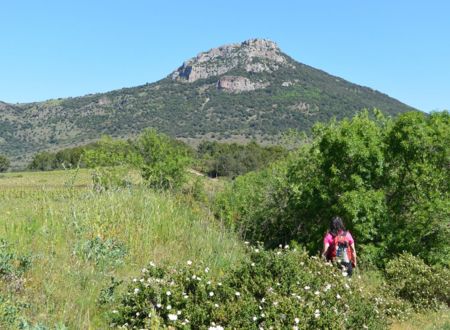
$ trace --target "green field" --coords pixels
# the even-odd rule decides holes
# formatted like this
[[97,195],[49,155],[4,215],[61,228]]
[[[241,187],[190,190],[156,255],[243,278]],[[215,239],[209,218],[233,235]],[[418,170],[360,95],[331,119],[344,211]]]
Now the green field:
[[[140,270],[150,262],[175,264],[189,260],[201,260],[211,265],[212,270],[218,273],[244,257],[242,245],[235,236],[214,223],[208,213],[200,207],[189,207],[188,202],[181,197],[155,193],[143,188],[129,189],[115,192],[95,193],[89,188],[90,176],[88,171],[64,171],[3,174],[0,180],[0,237],[10,244],[10,249],[19,255],[30,256],[31,266],[24,278],[10,280],[2,289],[3,295],[8,296],[13,292],[13,301],[26,304],[19,313],[31,323],[40,323],[50,327],[63,324],[71,329],[105,329],[108,325],[103,316],[105,305],[98,305],[100,292],[111,284],[111,279],[128,281],[139,274]],[[0,320],[2,328],[8,325]]]
[[[1,279],[0,327],[15,329],[18,325],[9,321],[14,316],[36,327],[31,329],[104,329],[110,327],[106,315],[111,309],[113,296],[124,292],[125,284],[137,276],[152,261],[157,264],[176,265],[185,264],[187,260],[202,261],[210,266],[214,275],[221,276],[230,267],[247,258],[244,245],[237,237],[215,221],[208,210],[181,194],[157,193],[142,187],[99,193],[92,191],[89,170],[72,171],[30,172],[1,174],[0,180],[0,236],[3,240],[3,248],[18,256],[26,257],[32,263],[24,275]],[[406,321],[392,323],[392,329],[449,329],[450,323],[447,311],[417,315]],[[208,191],[213,191],[221,182],[201,178]],[[6,260],[2,258],[0,267],[4,267]],[[107,288],[115,288],[115,293]]]

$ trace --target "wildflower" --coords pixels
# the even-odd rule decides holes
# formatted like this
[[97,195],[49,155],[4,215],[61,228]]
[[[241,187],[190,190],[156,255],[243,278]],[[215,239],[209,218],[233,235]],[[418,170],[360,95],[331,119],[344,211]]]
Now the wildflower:
[[214,292],[210,291],[212,292],[209,292],[209,296],[211,297],[214,296]]
[[293,326],[292,330],[293,329],[294,330],[298,330],[299,329],[298,326]]
[[151,261],[150,264],[151,267],[155,267],[156,266],[154,262]]
[[277,255],[281,255],[281,252],[279,251],[277,251]]
[[204,273],[208,273],[209,272],[209,268],[207,266],[204,271],[206,272]]
[[113,314],[117,314],[119,312],[117,310],[113,310],[112,312]]
[[210,285],[211,285],[211,281],[207,281],[207,284]]
[[192,265],[192,261],[190,260],[188,260],[187,263],[187,265]]
[[254,252],[257,253],[259,252],[259,249],[255,249]]
[[254,267],[255,265],[254,261],[253,263],[252,261],[251,266]]
[[348,276],[348,273],[344,271],[343,273],[342,271],[342,275],[345,277]]
[[138,312],[136,312],[136,316],[139,316],[141,314]]
[[172,306],[171,305],[167,305],[166,309],[169,310],[173,309],[172,308]]
[[261,313],[260,315],[263,319],[265,317],[265,313]]
[[263,303],[265,302],[265,298],[263,297],[261,300],[262,304]]
[[305,286],[304,288],[305,290],[309,290],[311,288],[309,286]]
[[320,295],[320,292],[319,291],[315,291],[314,294],[316,295]]
[[168,314],[168,316],[169,320],[174,321],[176,321],[178,318],[179,317],[175,314]]
[[169,291],[167,291],[166,294],[167,296],[171,296],[171,292]]
[[341,299],[341,297],[338,293],[336,296],[337,299]]
[[284,248],[285,249],[289,249],[289,245],[285,245]]
[[217,309],[219,306],[216,302],[214,305]]
[[273,303],[274,306],[277,306],[278,304],[277,300],[276,302],[275,300]]
[[294,320],[296,324],[299,324],[300,320],[299,318],[295,318]]
[[314,313],[315,318],[319,318],[320,316],[320,310],[316,309]]
[[177,313],[177,315],[181,315],[181,311],[178,310]]
[[142,271],[142,273],[145,273],[149,271],[145,268],[143,268]]
[[248,245],[250,243],[247,241],[245,241],[244,244]]
[[157,308],[161,308],[163,306],[159,303],[157,303],[156,306]]
[[135,288],[134,290],[134,294],[138,294],[140,290],[139,288]]
[[240,292],[235,292],[235,294],[238,298],[240,296]]
[[133,282],[137,282],[137,279],[135,278],[134,277]]
[[346,283],[345,282],[344,286],[346,289],[350,289],[350,286]]
[[327,284],[324,289],[325,292],[331,289],[331,284]]
[[252,319],[254,320],[252,321],[254,321],[258,320],[257,319],[256,315],[255,317],[254,315]]
[[220,282],[218,282],[218,286],[222,286],[222,283]]

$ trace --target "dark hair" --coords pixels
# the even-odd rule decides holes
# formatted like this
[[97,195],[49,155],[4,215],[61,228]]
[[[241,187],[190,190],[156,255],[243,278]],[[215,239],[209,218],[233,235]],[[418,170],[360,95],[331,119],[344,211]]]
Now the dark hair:
[[344,226],[342,218],[338,217],[340,216],[335,216],[331,219],[330,224],[330,233],[334,236],[336,236],[339,232],[340,231],[345,231],[345,226]]

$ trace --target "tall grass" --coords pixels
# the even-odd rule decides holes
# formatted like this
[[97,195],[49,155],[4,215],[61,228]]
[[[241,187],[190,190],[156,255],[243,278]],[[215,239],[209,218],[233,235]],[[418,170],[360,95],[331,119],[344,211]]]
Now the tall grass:
[[[15,188],[0,191],[0,237],[5,238],[18,253],[32,255],[32,268],[26,274],[27,281],[23,290],[14,295],[30,306],[23,311],[30,322],[49,325],[64,324],[72,329],[108,328],[103,312],[108,306],[100,306],[97,301],[102,289],[110,285],[112,277],[117,280],[127,280],[137,275],[150,261],[175,265],[191,260],[202,261],[218,274],[244,258],[244,250],[235,235],[218,226],[202,208],[190,205],[175,196],[152,192],[144,188],[103,193],[99,194],[88,190],[48,189],[43,188],[35,190]],[[122,263],[101,264],[92,259],[81,257],[76,248],[95,239],[103,242],[110,240],[121,244],[126,252]]]

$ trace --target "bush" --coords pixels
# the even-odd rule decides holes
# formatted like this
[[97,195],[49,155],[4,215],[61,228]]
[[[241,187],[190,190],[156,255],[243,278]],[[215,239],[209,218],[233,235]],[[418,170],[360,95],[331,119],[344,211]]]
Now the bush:
[[5,172],[9,169],[10,165],[10,160],[5,156],[4,155],[0,155],[0,174],[1,172]]
[[387,263],[385,271],[390,290],[397,296],[410,302],[416,310],[427,309],[437,309],[443,303],[450,305],[450,269],[436,266],[428,266],[419,258],[407,253],[403,254]]
[[255,329],[264,328],[285,329],[289,328],[302,329],[334,328],[339,329],[385,329],[386,321],[381,304],[376,303],[377,297],[365,295],[357,281],[352,281],[342,275],[335,267],[314,257],[310,258],[304,251],[286,248],[269,251],[256,248],[251,252],[249,260],[238,267],[230,270],[222,278],[216,279],[205,265],[189,261],[185,266],[174,269],[158,267],[151,263],[149,269],[143,269],[141,278],[133,280],[121,302],[111,314],[112,326],[132,328],[173,327],[183,329]]
[[118,265],[122,263],[124,258],[127,254],[127,250],[124,244],[116,241],[112,239],[103,239],[99,237],[95,237],[95,238],[84,241],[79,242],[74,251],[74,253],[84,260],[93,262],[97,266],[105,268],[105,267]]
[[169,189],[181,187],[186,181],[186,170],[191,161],[188,148],[163,134],[159,134],[154,130],[147,130],[140,135],[136,142],[137,151],[140,157],[137,164],[140,168],[142,176],[150,187],[158,189]]

